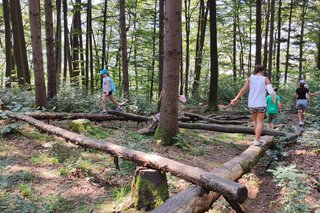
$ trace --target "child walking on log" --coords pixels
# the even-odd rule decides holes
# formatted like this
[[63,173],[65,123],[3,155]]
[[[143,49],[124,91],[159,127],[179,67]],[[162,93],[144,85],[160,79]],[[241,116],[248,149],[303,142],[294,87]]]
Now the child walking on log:
[[115,110],[119,113],[122,109],[118,102],[115,99],[113,95],[115,92],[115,85],[112,79],[110,78],[109,73],[107,69],[103,69],[100,73],[102,75],[103,79],[103,89],[102,102],[102,106],[103,110],[102,113],[105,114],[107,113],[106,109],[106,105],[107,97],[115,104],[116,108]]
[[260,139],[263,129],[263,125],[265,113],[267,108],[266,97],[266,89],[272,97],[273,104],[276,102],[276,95],[272,87],[270,80],[264,76],[264,68],[260,65],[256,65],[253,76],[252,74],[246,81],[245,84],[234,99],[229,103],[234,106],[238,101],[247,91],[250,87],[248,101],[248,106],[253,119],[253,123],[255,134],[255,138],[253,143],[256,147],[261,145]]

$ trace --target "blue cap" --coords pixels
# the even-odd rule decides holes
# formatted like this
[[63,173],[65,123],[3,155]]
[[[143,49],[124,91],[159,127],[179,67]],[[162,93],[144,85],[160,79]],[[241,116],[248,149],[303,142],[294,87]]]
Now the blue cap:
[[107,74],[108,72],[108,70],[106,69],[104,69],[100,71],[100,75]]

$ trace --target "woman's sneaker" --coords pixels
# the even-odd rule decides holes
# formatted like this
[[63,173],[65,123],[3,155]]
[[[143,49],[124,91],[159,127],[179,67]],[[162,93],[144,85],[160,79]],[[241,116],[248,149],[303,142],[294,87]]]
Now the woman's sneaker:
[[261,146],[261,142],[259,141],[254,140],[253,145],[256,146]]
[[119,105],[119,107],[116,107],[115,111],[118,112],[122,111],[122,109]]
[[299,122],[299,126],[304,126],[304,122]]

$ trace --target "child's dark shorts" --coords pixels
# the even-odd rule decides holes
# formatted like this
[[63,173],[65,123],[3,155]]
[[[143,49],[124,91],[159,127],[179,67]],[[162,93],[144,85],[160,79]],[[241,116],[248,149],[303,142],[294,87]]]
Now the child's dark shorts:
[[250,114],[251,112],[252,114],[255,113],[264,113],[268,110],[267,109],[266,107],[249,107]]
[[271,123],[275,125],[276,125],[278,120],[277,117],[278,114],[272,114],[268,113],[267,122],[267,123]]

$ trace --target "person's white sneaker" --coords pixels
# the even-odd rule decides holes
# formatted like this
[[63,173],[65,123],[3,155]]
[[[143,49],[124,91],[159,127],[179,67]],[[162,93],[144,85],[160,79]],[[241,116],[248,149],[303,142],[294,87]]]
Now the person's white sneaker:
[[256,146],[260,146],[261,144],[261,142],[259,141],[254,140],[253,145]]
[[299,122],[299,126],[303,126],[304,124],[304,122]]

